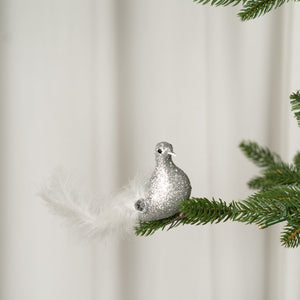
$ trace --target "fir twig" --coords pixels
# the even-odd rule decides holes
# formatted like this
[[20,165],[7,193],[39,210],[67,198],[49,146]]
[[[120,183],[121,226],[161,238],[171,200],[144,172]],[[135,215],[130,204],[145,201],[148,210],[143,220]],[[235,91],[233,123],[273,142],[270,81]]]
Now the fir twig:
[[160,229],[162,230],[166,229],[168,230],[175,227],[179,225],[180,221],[182,222],[182,219],[185,217],[180,217],[179,213],[167,218],[163,219],[149,222],[140,222],[135,228],[136,235],[144,236],[148,236],[153,234],[155,232]]
[[267,147],[263,147],[259,146],[256,142],[250,141],[242,141],[239,146],[240,148],[247,157],[255,164],[260,167],[272,167],[276,165],[276,164],[280,164],[283,162],[282,161],[279,155],[274,152],[271,152]]
[[298,91],[290,95],[290,97],[291,101],[290,101],[292,108],[291,108],[294,113],[295,118],[297,119],[298,125],[300,128],[300,92],[298,89]]
[[194,2],[205,5],[206,4],[210,4],[212,6],[226,6],[230,5],[235,6],[239,4],[240,2],[244,3],[248,0],[194,0]]
[[247,183],[249,188],[251,189],[260,190],[264,190],[269,188],[273,186],[274,184],[273,182],[264,176],[256,176],[253,178]]
[[[242,7],[243,7],[238,14],[242,21],[251,20],[249,19],[254,19],[269,12],[273,9],[275,9],[290,1],[291,0],[194,0],[194,2],[199,3],[205,5],[205,4],[209,4],[212,6],[226,6],[230,5],[235,6],[241,3],[242,3]],[[296,1],[298,0],[293,0]]]
[[284,228],[284,230],[281,235],[281,242],[283,246],[288,247],[298,247],[300,244],[300,222],[297,222],[293,224],[292,223],[288,223]]
[[300,190],[296,187],[283,186],[281,187],[276,187],[267,191],[257,193],[242,201],[233,201],[228,204],[221,200],[212,199],[211,201],[206,198],[194,198],[180,202],[180,212],[172,217],[160,220],[149,222],[140,222],[136,229],[136,234],[149,236],[159,229],[165,230],[165,228],[170,229],[178,226],[187,224],[194,225],[204,225],[208,223],[215,223],[224,222],[230,220],[250,224],[257,224],[262,229],[283,221],[294,222],[300,222]]
[[295,167],[299,172],[300,170],[300,152],[297,152],[295,156],[294,157],[293,162],[295,166]]
[[245,3],[243,8],[238,14],[242,21],[251,20],[249,19],[254,19],[269,12],[274,8],[276,9],[277,8],[283,5],[285,3],[290,1],[288,0],[250,0]]
[[249,188],[254,189],[258,189],[263,190],[268,189],[275,186],[290,185],[300,185],[300,175],[298,167],[300,163],[300,154],[296,155],[294,159],[295,165],[289,165],[283,162],[279,155],[274,152],[271,152],[267,147],[263,147],[259,146],[256,142],[248,141],[249,142],[243,141],[240,145],[241,149],[248,158],[255,164],[263,169],[262,176],[257,176],[250,180],[248,183]]
[[282,164],[278,164],[268,169],[263,172],[263,176],[259,177],[255,177],[251,180],[248,183],[249,188],[263,190],[268,189],[275,186],[288,185],[300,185],[300,174],[297,168],[292,165],[288,165],[283,163]]

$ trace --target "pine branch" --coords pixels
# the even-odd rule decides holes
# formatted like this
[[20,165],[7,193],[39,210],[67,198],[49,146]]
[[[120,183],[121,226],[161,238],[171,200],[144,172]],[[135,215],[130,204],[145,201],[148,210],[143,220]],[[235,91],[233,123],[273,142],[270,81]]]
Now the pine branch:
[[218,223],[222,221],[226,221],[230,219],[234,213],[231,206],[226,204],[227,203],[219,199],[217,202],[214,198],[211,201],[206,198],[193,198],[188,200],[184,201],[180,204],[180,212],[185,218],[182,223],[186,224],[197,225],[204,225],[208,223]]
[[169,218],[148,222],[140,222],[136,228],[136,235],[146,236],[151,235],[158,230],[171,229],[180,225],[190,224],[191,225],[197,225],[209,223],[217,223],[231,215],[231,209],[225,202],[221,200],[217,201],[214,200],[210,201],[206,198],[192,198],[181,202],[180,207],[180,212]]
[[187,223],[197,225],[209,223],[217,223],[229,220],[241,222],[248,224],[256,224],[263,228],[265,228],[276,223],[287,220],[298,219],[300,218],[300,188],[283,186],[281,187],[276,187],[267,191],[260,192],[250,196],[248,199],[241,201],[233,201],[228,205],[221,200],[217,201],[213,199],[210,203],[208,199],[192,199],[182,202],[180,206],[180,211],[187,219]]
[[[212,199],[211,201],[206,198],[194,198],[180,202],[180,212],[172,217],[165,219],[149,222],[140,222],[136,229],[136,234],[148,236],[160,229],[170,229],[182,225],[204,225],[208,223],[216,223],[229,221],[241,222],[247,224],[258,224],[259,228],[263,229],[275,224],[286,221],[290,224],[296,224],[300,223],[300,190],[298,187],[280,186],[269,190],[257,193],[242,201],[233,201],[228,204],[221,200]],[[287,233],[283,232],[282,236],[286,238]],[[298,237],[298,230],[294,237]]]
[[291,248],[298,247],[300,244],[300,222],[292,224],[290,223],[288,223],[284,228],[284,230],[281,235],[281,244],[286,247],[293,247]]
[[274,183],[265,177],[263,176],[256,176],[247,183],[249,188],[251,189],[258,190],[264,190],[269,188],[275,185],[274,184]]
[[140,222],[135,228],[136,235],[144,236],[148,236],[153,234],[155,232],[160,229],[162,230],[166,229],[168,230],[172,228],[177,227],[181,223],[184,218],[181,214],[178,213],[171,217],[154,221],[148,222]]
[[295,166],[295,167],[299,172],[300,170],[300,152],[297,152],[295,156],[294,157],[293,162]]
[[270,151],[267,147],[264,148],[260,146],[255,142],[251,141],[244,141],[240,143],[239,147],[248,158],[259,167],[272,167],[278,164],[279,164],[283,163],[279,155],[275,153]]
[[249,19],[254,19],[269,12],[274,8],[276,9],[277,8],[283,5],[285,3],[290,1],[288,0],[250,0],[245,3],[243,8],[238,14],[242,21],[251,20]]
[[[249,19],[254,19],[269,12],[273,9],[280,7],[285,3],[289,2],[291,0],[194,0],[194,2],[199,3],[205,5],[205,4],[209,4],[212,6],[226,6],[230,5],[235,6],[241,3],[243,8],[242,8],[238,14],[242,21],[251,20]],[[294,0],[295,2],[300,0]]]
[[235,6],[239,4],[240,2],[244,3],[248,0],[194,0],[194,2],[205,5],[206,4],[210,4],[212,6],[226,6],[230,5]]
[[292,108],[291,108],[294,113],[295,118],[297,119],[298,125],[300,128],[300,90],[298,90],[298,91],[290,95],[290,97],[291,101],[290,101]]
[[[241,149],[248,158],[255,164],[263,169],[262,176],[257,176],[250,180],[248,183],[249,188],[254,189],[265,190],[276,186],[289,185],[300,185],[300,175],[299,168],[295,165],[289,165],[283,162],[278,154],[272,152],[266,147],[260,147],[257,143],[249,141],[247,142],[243,141],[240,145]],[[300,154],[293,159],[295,163],[300,164]]]
[[251,180],[248,183],[249,188],[263,190],[268,189],[272,187],[286,185],[300,185],[300,174],[297,168],[292,165],[282,164],[278,164],[264,171],[262,176],[255,177]]

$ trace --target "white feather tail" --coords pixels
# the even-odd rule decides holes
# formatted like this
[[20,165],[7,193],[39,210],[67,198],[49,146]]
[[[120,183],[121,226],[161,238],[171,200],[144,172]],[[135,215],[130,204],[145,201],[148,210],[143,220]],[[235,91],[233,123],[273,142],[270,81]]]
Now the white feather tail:
[[134,208],[135,201],[144,197],[145,191],[145,185],[137,180],[133,181],[116,196],[103,206],[103,202],[96,201],[86,193],[79,190],[79,184],[69,175],[62,171],[57,171],[51,178],[48,185],[41,190],[40,195],[46,202],[51,210],[56,214],[62,217],[75,229],[81,232],[84,237],[93,238],[102,238],[112,233],[117,233],[123,235],[134,233],[134,227],[138,220],[138,213]]

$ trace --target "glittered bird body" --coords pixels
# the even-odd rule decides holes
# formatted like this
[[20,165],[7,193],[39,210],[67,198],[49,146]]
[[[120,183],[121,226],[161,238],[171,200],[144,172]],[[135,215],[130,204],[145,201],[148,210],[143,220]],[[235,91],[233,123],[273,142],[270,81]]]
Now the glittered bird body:
[[156,165],[151,177],[146,187],[146,195],[144,199],[139,199],[135,204],[136,209],[139,211],[139,221],[150,221],[165,218],[173,215],[178,211],[178,207],[180,202],[189,198],[191,193],[191,187],[189,179],[185,173],[181,169],[176,166],[172,160],[174,154],[172,145],[166,142],[161,142],[156,145],[155,150]]

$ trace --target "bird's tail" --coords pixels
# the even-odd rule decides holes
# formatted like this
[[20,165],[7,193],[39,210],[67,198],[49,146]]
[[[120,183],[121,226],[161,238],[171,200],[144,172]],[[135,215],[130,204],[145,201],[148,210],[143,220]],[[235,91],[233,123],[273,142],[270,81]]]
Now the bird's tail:
[[93,238],[101,238],[112,233],[117,233],[123,235],[132,234],[135,226],[138,220],[138,212],[134,209],[134,204],[137,199],[144,197],[144,184],[138,180],[133,181],[116,196],[110,199],[109,203],[103,204],[103,201],[93,200],[93,198],[86,193],[80,191],[78,182],[65,172],[60,170],[55,172],[50,179],[47,185],[41,190],[40,195],[47,203],[52,212],[63,217],[65,221],[75,229],[81,232],[84,237]]

